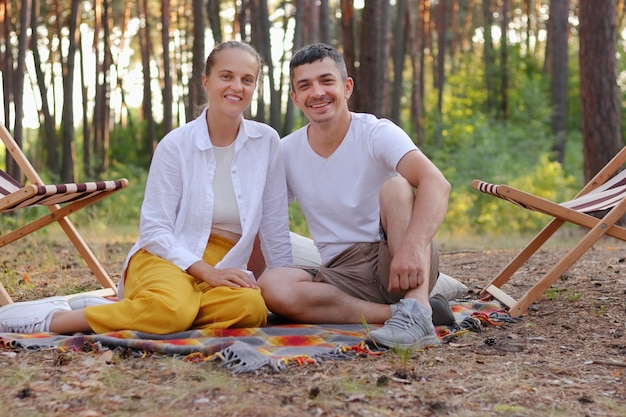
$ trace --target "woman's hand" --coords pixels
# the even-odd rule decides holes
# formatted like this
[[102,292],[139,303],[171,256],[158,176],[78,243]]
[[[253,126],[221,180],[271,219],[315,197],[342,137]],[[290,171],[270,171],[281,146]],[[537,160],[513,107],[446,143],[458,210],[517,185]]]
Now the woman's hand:
[[214,287],[221,286],[225,286],[235,288],[257,288],[256,282],[252,276],[252,274],[249,274],[242,270],[237,268],[216,268],[203,261],[198,261],[190,266],[187,270],[188,273],[193,276],[204,281],[208,284]]

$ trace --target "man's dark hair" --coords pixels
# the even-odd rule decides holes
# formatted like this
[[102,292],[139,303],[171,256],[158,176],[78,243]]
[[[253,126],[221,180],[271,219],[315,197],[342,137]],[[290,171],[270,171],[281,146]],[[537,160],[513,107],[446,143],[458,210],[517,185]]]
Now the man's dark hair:
[[290,62],[290,80],[293,90],[293,85],[294,69],[302,65],[312,63],[316,61],[320,61],[328,57],[333,60],[340,73],[343,80],[347,79],[348,75],[346,65],[342,55],[337,50],[326,44],[320,43],[308,45],[300,49],[295,53]]

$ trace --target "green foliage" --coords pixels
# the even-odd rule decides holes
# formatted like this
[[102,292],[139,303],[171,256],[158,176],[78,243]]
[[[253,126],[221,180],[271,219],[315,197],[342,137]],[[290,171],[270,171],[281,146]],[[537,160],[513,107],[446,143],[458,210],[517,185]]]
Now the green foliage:
[[[442,229],[447,233],[467,235],[481,233],[522,233],[536,230],[546,223],[547,217],[518,207],[502,200],[477,192],[471,188],[472,179],[479,179],[494,183],[505,183],[553,201],[561,201],[571,198],[580,187],[582,158],[580,133],[568,131],[568,144],[564,166],[552,160],[552,147],[554,140],[550,125],[551,107],[545,79],[531,66],[519,66],[519,72],[511,77],[511,88],[509,92],[509,115],[507,119],[497,118],[484,112],[485,95],[482,78],[483,74],[468,65],[468,72],[458,72],[447,80],[448,87],[444,99],[444,117],[441,123],[441,140],[439,144],[429,141],[421,148],[442,171],[452,185],[452,189],[447,217]],[[428,136],[436,136],[435,127],[427,124]]]
[[295,203],[291,204],[289,208],[290,230],[294,232],[303,236],[310,236],[307,223],[300,207],[296,201]]
[[123,164],[131,164],[148,167],[150,162],[151,154],[149,147],[153,141],[147,138],[147,124],[145,121],[137,122],[129,124],[124,127],[118,127],[110,132],[110,160],[117,161]]

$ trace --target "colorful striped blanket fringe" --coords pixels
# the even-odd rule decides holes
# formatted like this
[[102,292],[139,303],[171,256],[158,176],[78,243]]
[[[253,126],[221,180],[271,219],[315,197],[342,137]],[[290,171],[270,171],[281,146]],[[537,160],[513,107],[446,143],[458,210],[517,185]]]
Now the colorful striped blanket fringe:
[[[341,325],[271,324],[263,328],[191,330],[173,334],[157,335],[131,331],[121,331],[102,334],[77,334],[68,336],[51,333],[25,334],[0,333],[0,345],[7,349],[39,349],[54,348],[64,351],[101,352],[111,350],[120,355],[130,355],[144,357],[166,355],[178,356],[189,362],[215,361],[233,373],[248,373],[264,368],[277,372],[283,370],[292,365],[314,364],[324,360],[344,360],[360,356],[384,355],[387,351],[368,346],[363,340],[369,330],[379,327],[374,325]],[[483,331],[484,327],[517,321],[504,312],[498,302],[456,301],[450,303],[457,322],[452,326],[438,326],[435,331],[444,343],[463,333]]]

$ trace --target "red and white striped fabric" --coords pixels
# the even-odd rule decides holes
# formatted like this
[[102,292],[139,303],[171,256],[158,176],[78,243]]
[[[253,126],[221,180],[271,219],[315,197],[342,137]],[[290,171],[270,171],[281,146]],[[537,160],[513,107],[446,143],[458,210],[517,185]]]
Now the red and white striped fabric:
[[[626,197],[626,170],[624,170],[599,187],[581,196],[566,202],[560,203],[561,206],[583,213],[590,213],[609,209],[615,206]],[[482,181],[477,181],[475,187],[480,191],[506,200],[512,203],[528,209],[535,210],[532,207],[510,198],[503,194],[497,191],[500,186]]]
[[562,206],[581,212],[587,213],[609,209],[615,206],[626,197],[626,170],[619,173],[602,185],[586,194],[567,202],[561,203]]
[[108,192],[126,187],[124,180],[104,181],[47,185],[31,185],[24,187],[7,174],[0,170],[0,198],[0,210],[5,212],[25,207],[37,205],[51,205],[72,202],[81,200],[103,192]]

